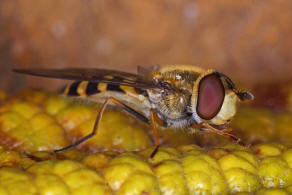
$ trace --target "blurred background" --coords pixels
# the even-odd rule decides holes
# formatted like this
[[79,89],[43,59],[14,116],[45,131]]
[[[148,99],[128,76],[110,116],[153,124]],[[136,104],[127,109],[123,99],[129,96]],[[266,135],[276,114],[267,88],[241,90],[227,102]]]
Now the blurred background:
[[11,73],[13,67],[29,68],[34,67],[59,68],[66,67],[89,67],[108,68],[132,72],[136,72],[137,65],[150,66],[157,64],[191,64],[207,68],[214,68],[227,74],[234,80],[245,86],[275,82],[286,82],[292,79],[292,19],[292,1],[284,0],[259,1],[253,0],[238,1],[228,0],[205,1],[201,0],[168,0],[154,1],[74,0],[69,1],[61,0],[48,0],[40,1],[28,0],[24,1],[16,0],[1,0],[0,5],[0,88],[13,92],[28,86],[44,87],[48,89],[56,89],[61,85],[61,81],[43,79],[21,76]]

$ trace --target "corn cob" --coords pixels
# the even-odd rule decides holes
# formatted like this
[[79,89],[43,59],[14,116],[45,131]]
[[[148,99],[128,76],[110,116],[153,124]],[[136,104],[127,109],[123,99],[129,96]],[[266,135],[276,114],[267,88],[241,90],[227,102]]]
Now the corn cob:
[[[0,163],[0,194],[156,194],[278,194],[292,194],[292,148],[291,144],[272,143],[255,145],[250,148],[246,148],[233,144],[225,144],[219,147],[202,148],[195,145],[181,145],[173,146],[171,141],[177,134],[166,134],[165,138],[171,147],[162,146],[153,159],[148,158],[152,151],[150,135],[138,124],[125,118],[119,112],[111,111],[107,113],[99,131],[111,131],[111,133],[102,133],[78,148],[57,154],[50,152],[54,149],[65,146],[74,140],[90,131],[96,111],[88,106],[73,103],[53,94],[37,91],[28,91],[7,100],[0,107],[0,130],[1,134]],[[281,122],[282,126],[275,126],[270,130],[273,136],[275,130],[284,129],[286,136],[289,122]],[[279,115],[271,122],[276,125],[278,120],[287,121],[288,114]],[[242,128],[248,128],[253,125],[242,127],[248,123],[240,124],[245,120],[244,116],[235,123]],[[182,135],[180,143],[190,143],[190,137]],[[267,119],[274,115],[265,110],[260,113],[268,113],[259,116]],[[261,128],[270,128],[270,124],[264,124]],[[252,120],[262,121],[255,115]],[[242,112],[250,113],[252,109],[248,109]]]

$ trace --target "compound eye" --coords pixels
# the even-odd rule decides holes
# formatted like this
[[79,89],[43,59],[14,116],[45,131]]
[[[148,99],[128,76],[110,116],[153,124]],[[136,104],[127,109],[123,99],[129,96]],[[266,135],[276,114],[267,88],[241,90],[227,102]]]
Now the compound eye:
[[197,113],[202,119],[209,120],[216,116],[220,110],[224,100],[225,94],[225,92],[223,84],[221,80],[217,75],[213,74],[203,77],[199,84],[198,94],[197,107]]

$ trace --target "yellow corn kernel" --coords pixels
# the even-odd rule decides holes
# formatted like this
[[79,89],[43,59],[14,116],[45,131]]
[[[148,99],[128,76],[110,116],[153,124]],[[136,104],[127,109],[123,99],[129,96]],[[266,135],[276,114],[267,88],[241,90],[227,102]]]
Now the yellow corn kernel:
[[261,179],[261,181],[264,187],[269,188],[281,188],[288,187],[292,185],[292,171],[288,164],[283,160],[281,158],[273,157],[267,157],[260,162],[259,169],[259,175]]
[[18,195],[31,195],[36,194],[37,190],[33,182],[32,176],[20,170],[15,169],[11,168],[1,168],[0,171],[0,183],[3,189],[4,188],[9,194]]
[[64,182],[61,178],[53,174],[44,174],[42,175],[37,175],[35,181],[36,186],[39,191],[39,194],[44,195],[53,194],[68,195],[70,194],[70,190],[69,188]]

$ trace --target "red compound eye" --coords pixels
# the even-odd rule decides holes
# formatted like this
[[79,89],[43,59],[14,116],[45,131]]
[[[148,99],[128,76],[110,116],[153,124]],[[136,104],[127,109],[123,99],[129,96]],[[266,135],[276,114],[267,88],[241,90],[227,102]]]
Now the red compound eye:
[[217,114],[220,110],[224,100],[225,94],[225,92],[223,84],[221,80],[217,75],[213,74],[203,77],[199,84],[198,94],[197,107],[197,114],[203,119],[207,120],[211,119],[217,115]]

